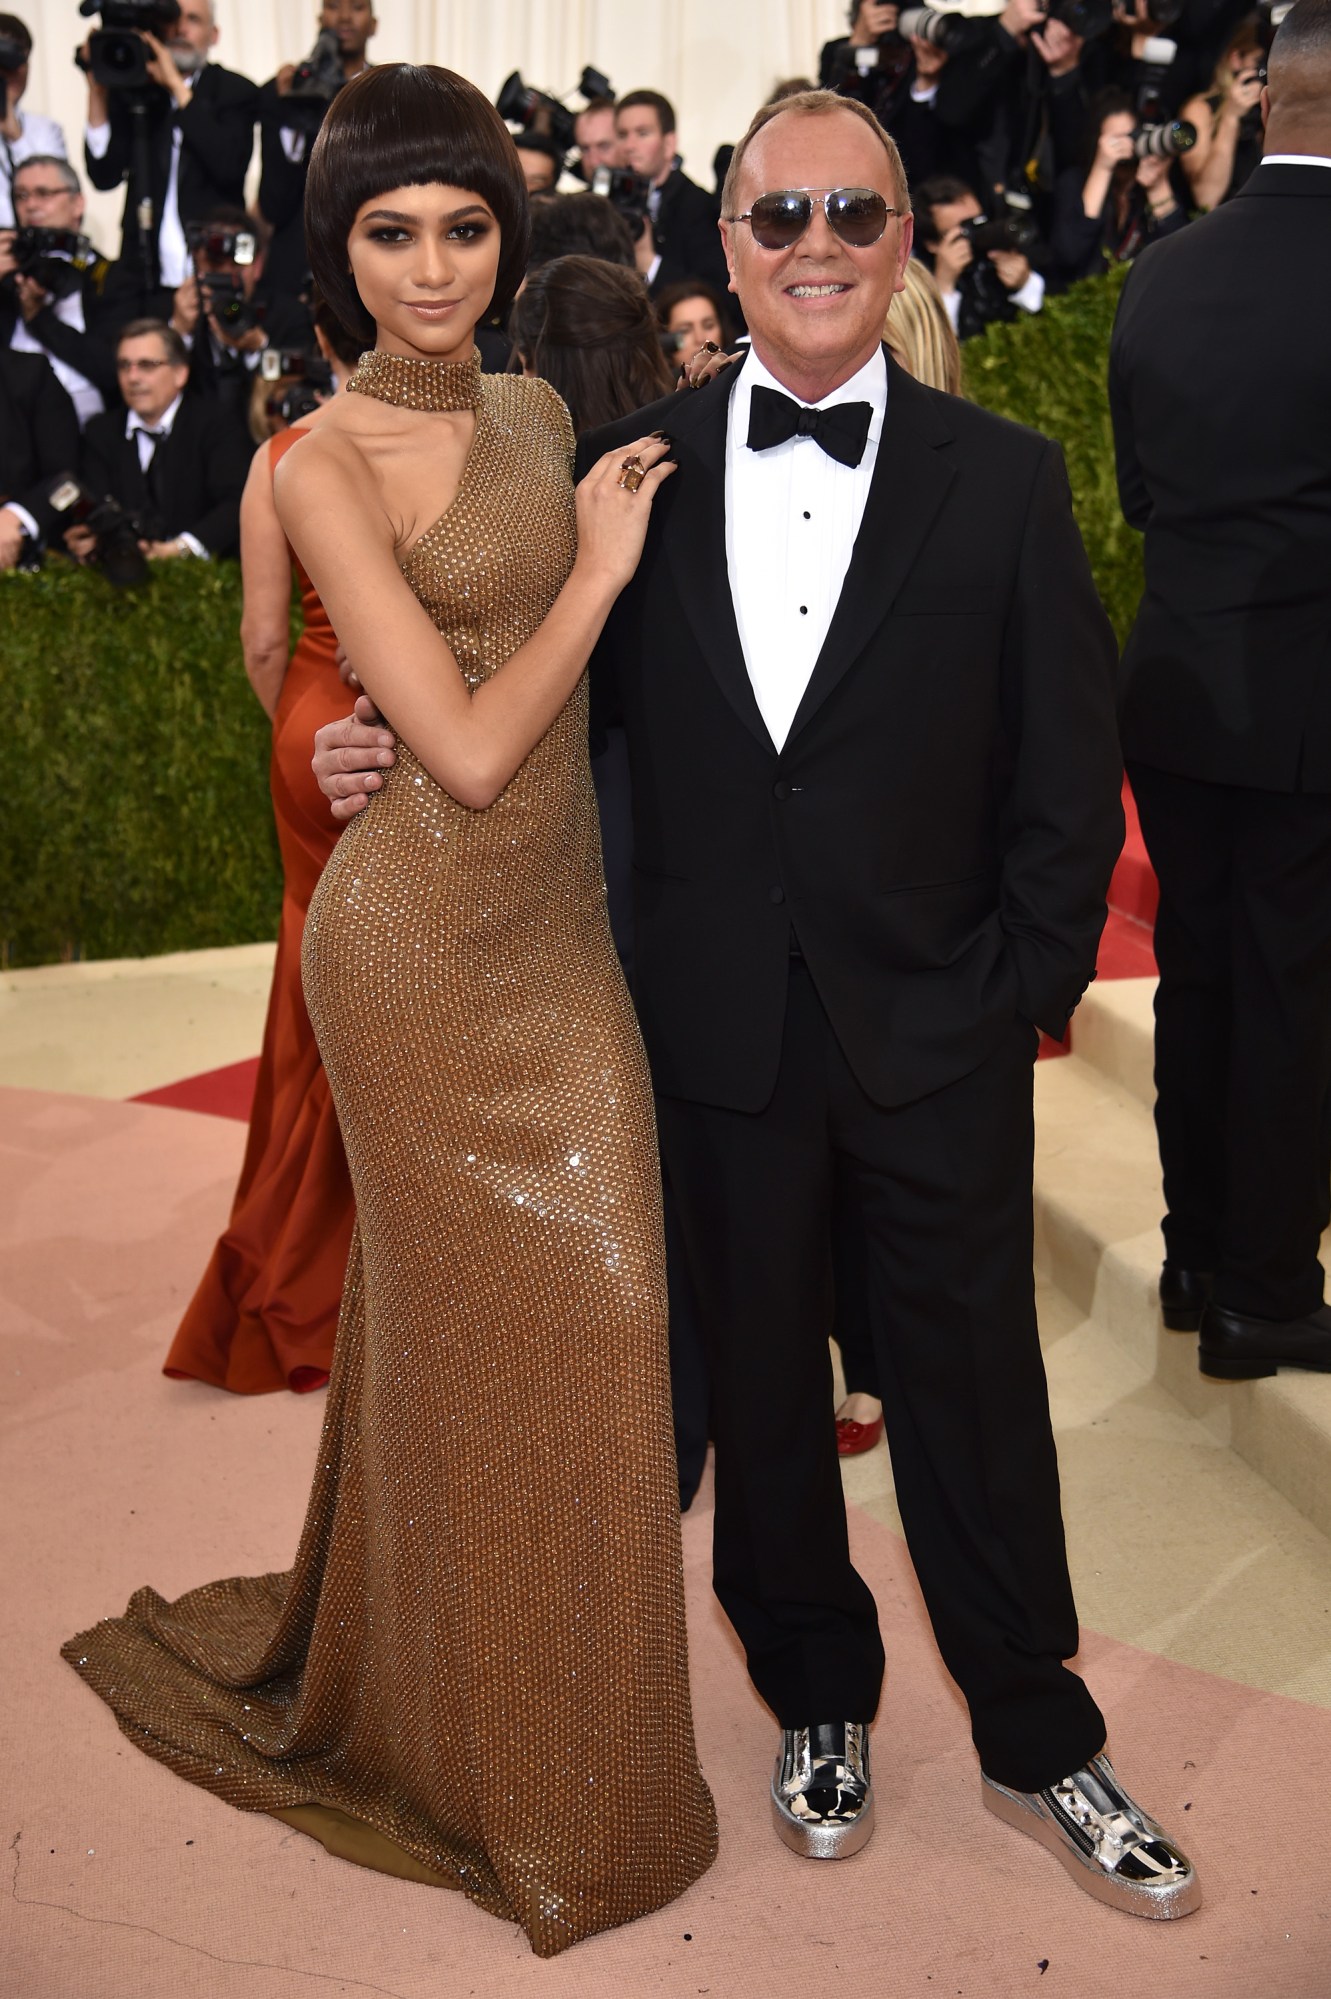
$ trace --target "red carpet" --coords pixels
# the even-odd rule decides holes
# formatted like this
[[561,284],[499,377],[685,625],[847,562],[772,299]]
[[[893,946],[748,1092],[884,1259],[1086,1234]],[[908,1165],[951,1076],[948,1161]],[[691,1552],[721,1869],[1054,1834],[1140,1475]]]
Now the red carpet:
[[[61,1639],[150,1579],[171,1595],[214,1575],[284,1566],[296,1544],[321,1413],[313,1397],[236,1398],[161,1377],[161,1350],[223,1218],[242,1138],[232,1123],[125,1104],[6,1090],[0,1098],[0,1306],[7,1328],[7,1414],[0,1421],[0,1532],[6,1566],[6,1894],[0,1909],[0,1993],[7,1999],[631,1999],[807,1999],[812,1994],[897,1999],[1323,1999],[1331,1990],[1331,1898],[1318,1771],[1331,1766],[1331,1712],[1210,1675],[1088,1631],[1083,1650],[1125,1779],[1188,1841],[1203,1877],[1205,1908],[1175,1928],[1131,1920],[1079,1895],[1050,1856],[984,1814],[965,1718],[941,1668],[902,1542],[861,1513],[851,1512],[852,1549],[880,1605],[892,1663],[874,1742],[880,1825],[865,1854],[831,1867],[800,1860],[776,1843],[765,1796],[775,1736],[709,1591],[709,1493],[685,1519],[684,1549],[699,1748],[717,1797],[723,1842],[716,1868],[674,1906],[544,1964],[510,1930],[449,1893],[371,1874],[334,1859],[275,1820],[235,1812],[138,1754],[56,1653]],[[1177,1576],[1176,1613],[1227,1582],[1221,1578]]]
[[260,1057],[256,1056],[136,1096],[129,1101],[235,1119],[245,1123],[249,1121]]

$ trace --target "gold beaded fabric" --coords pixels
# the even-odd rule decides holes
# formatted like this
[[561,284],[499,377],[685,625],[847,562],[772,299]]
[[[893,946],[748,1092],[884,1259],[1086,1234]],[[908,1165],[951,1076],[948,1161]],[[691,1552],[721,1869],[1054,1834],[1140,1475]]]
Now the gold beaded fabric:
[[[432,780],[404,743],[385,786],[340,838],[311,905],[303,945],[305,992],[346,1144],[358,1211],[313,1491],[293,1571],[211,1583],[169,1604],[150,1588],[62,1650],[141,1749],[241,1809],[276,1813],[352,1860],[463,1892],[523,1929],[541,1956],[663,1905],[701,1875],[715,1854],[715,1812],[696,1760],[689,1693],[667,1350],[664,1260],[652,1098],[639,1035],[609,934],[587,735],[586,681],[490,808],[464,809]],[[544,383],[377,356],[362,361],[355,389],[414,407],[477,407],[475,438],[454,504],[402,559],[404,575],[475,686],[533,635],[566,578],[575,548],[568,412]]]

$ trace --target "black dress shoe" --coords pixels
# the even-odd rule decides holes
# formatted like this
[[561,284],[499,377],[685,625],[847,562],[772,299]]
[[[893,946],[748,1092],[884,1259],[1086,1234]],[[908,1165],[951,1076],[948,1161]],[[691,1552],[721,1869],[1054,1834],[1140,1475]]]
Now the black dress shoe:
[[1193,1270],[1167,1260],[1162,1265],[1159,1283],[1159,1293],[1164,1323],[1169,1330],[1193,1332],[1199,1329],[1203,1310],[1210,1297],[1214,1279],[1212,1273]]
[[1323,1304],[1303,1317],[1290,1320],[1274,1320],[1241,1314],[1208,1303],[1202,1315],[1199,1344],[1199,1366],[1202,1373],[1226,1380],[1256,1379],[1274,1375],[1282,1365],[1331,1372],[1331,1305]]

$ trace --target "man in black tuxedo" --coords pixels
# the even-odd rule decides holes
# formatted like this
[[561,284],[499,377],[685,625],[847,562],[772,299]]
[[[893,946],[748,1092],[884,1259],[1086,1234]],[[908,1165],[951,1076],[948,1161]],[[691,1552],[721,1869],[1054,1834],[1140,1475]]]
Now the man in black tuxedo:
[[[91,420],[84,435],[83,480],[98,496],[109,495],[141,520],[144,552],[151,558],[235,556],[239,549],[239,506],[253,449],[218,404],[188,393],[189,361],[177,334],[162,321],[141,320],[123,328],[116,358],[126,407]],[[86,530],[75,528],[64,537],[71,553],[85,557],[91,550]]]
[[[168,308],[159,294],[173,292],[191,274],[184,227],[220,205],[243,205],[245,178],[253,147],[259,92],[250,80],[209,61],[208,54],[219,38],[211,0],[181,0],[180,17],[167,42],[145,33],[152,86],[147,96],[148,184],[142,185],[134,148],[134,120],[124,91],[109,91],[90,81],[84,161],[92,185],[106,191],[126,182],[121,255],[116,276],[129,312]],[[136,220],[139,205],[146,195],[151,200],[156,229],[146,269]]]
[[[633,789],[636,999],[657,1092],[660,1135],[710,1350],[716,1466],[715,1585],[782,1733],[771,1803],[780,1838],[810,1858],[854,1853],[873,1828],[867,1739],[885,1664],[874,1601],[851,1564],[835,1440],[828,1345],[833,1224],[850,1211],[861,1240],[899,1507],[942,1654],[968,1701],[988,1808],[1043,1841],[1096,1897],[1144,1916],[1185,1915],[1199,1899],[1191,1866],[1127,1797],[1102,1753],[1106,1725],[1088,1689],[1065,1665],[1078,1643],[1031,1277],[1032,1069],[1039,1025],[1061,1034],[1093,970],[1109,874],[1122,837],[1111,637],[1076,530],[1060,452],[1042,438],[919,385],[887,360],[880,336],[912,242],[907,191],[894,145],[864,106],[813,91],[764,108],[735,152],[723,199],[727,253],[754,344],[741,369],[580,441],[581,463],[657,427],[671,435],[678,473],[658,492],[638,573],[619,598],[591,664],[594,696],[626,727]],[[371,726],[322,730],[315,769],[345,815],[381,740]]]
[[[89,262],[77,271],[64,253],[46,255],[34,269],[20,271],[14,254],[15,232],[0,229],[0,345],[44,353],[75,406],[81,424],[119,401],[114,348],[114,307],[106,297],[111,265],[89,249]],[[13,199],[18,228],[83,232],[84,198],[76,172],[67,161],[54,155],[32,155],[14,170]]]
[[639,248],[639,267],[653,295],[684,279],[701,279],[724,291],[728,281],[723,251],[717,233],[717,201],[682,172],[676,153],[676,116],[670,101],[657,91],[643,90],[628,93],[616,105],[616,136],[622,163],[649,181],[648,220]]
[[1264,160],[1236,197],[1175,240],[1152,247],[1133,269],[1115,322],[1110,383],[1122,503],[1129,522],[1145,531],[1146,593],[1122,663],[1121,732],[1148,850],[1159,880],[1156,1111],[1167,1209],[1161,1295],[1167,1325],[1200,1329],[1200,1368],[1229,1379],[1268,1375],[1284,1364],[1331,1370],[1331,1321],[1317,1245],[1328,1215],[1328,1108],[1331,1103],[1331,373],[1327,342],[1331,297],[1331,0],[1300,0],[1280,25],[1270,55]]
[[39,545],[56,530],[57,516],[49,504],[48,487],[61,473],[74,474],[80,453],[79,427],[74,405],[56,377],[46,356],[0,348],[0,571],[13,570],[22,555],[25,540]]

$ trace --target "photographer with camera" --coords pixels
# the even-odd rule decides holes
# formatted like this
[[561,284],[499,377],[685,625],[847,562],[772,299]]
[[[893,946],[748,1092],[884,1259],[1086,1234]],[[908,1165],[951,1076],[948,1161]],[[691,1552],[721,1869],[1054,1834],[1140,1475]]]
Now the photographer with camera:
[[286,63],[259,93],[261,161],[258,208],[272,230],[261,296],[272,301],[298,298],[305,286],[308,268],[303,219],[305,186],[310,150],[329,104],[340,88],[371,66],[367,46],[379,27],[371,0],[325,0],[318,12],[318,30],[314,48],[302,63]]
[[1265,74],[1263,49],[1257,14],[1246,19],[1232,35],[1217,64],[1210,91],[1187,100],[1180,115],[1197,128],[1197,143],[1183,163],[1194,206],[1208,211],[1235,195],[1259,164],[1262,154],[1261,96]]
[[[90,182],[101,191],[126,183],[121,257],[112,281],[122,297],[166,304],[159,293],[175,291],[191,273],[185,228],[221,204],[243,205],[245,177],[252,152],[258,93],[252,81],[208,60],[218,37],[211,0],[105,0],[99,9],[105,26],[79,52],[90,79],[84,157]],[[146,201],[153,223],[147,231],[141,225],[140,208]]]
[[1045,280],[1032,266],[1029,253],[1035,233],[1030,224],[1006,212],[990,219],[973,190],[958,179],[939,177],[916,188],[913,198],[920,243],[927,254],[923,260],[935,276],[950,322],[959,339],[966,340],[996,321],[1014,321],[1022,310],[1033,314],[1042,308]]
[[44,353],[74,405],[81,426],[118,398],[114,349],[105,294],[110,267],[82,233],[84,202],[78,176],[67,160],[54,155],[33,155],[14,171],[14,199],[18,228],[0,231],[0,344],[19,352]]
[[615,104],[611,97],[595,96],[574,118],[574,133],[578,156],[572,170],[589,186],[594,172],[598,167],[612,167],[621,164],[615,125]]
[[616,131],[622,163],[648,183],[646,196],[647,220],[637,243],[638,267],[653,295],[673,283],[689,277],[700,278],[724,291],[730,282],[718,227],[718,202],[683,173],[676,151],[675,113],[670,101],[657,91],[639,89],[619,99],[616,109]]
[[76,465],[79,457],[79,426],[72,401],[56,377],[45,355],[0,348],[0,571],[10,571],[52,537],[59,522],[50,504],[51,483]]
[[13,177],[19,165],[37,154],[67,157],[67,146],[61,126],[51,118],[20,108],[26,90],[33,42],[30,31],[16,15],[0,12],[0,228],[9,227],[15,219],[12,197]]
[[563,170],[565,155],[554,139],[536,131],[526,130],[513,135],[528,194],[532,196],[554,192]]
[[1083,173],[1076,169],[1065,170],[1057,182],[1051,246],[1060,277],[1069,283],[1104,270],[1107,261],[1128,262],[1150,243],[1187,226],[1189,217],[1170,182],[1175,160],[1184,156],[1194,128],[1176,121],[1168,125],[1140,126],[1130,100],[1112,89],[1093,99],[1089,164]]
[[901,9],[896,0],[850,0],[849,17],[850,34],[826,42],[820,51],[818,86],[844,94],[859,94],[845,91],[844,86],[854,78],[868,74],[877,66],[883,51],[899,41],[898,22]]
[[191,222],[186,233],[193,271],[174,295],[169,323],[188,350],[190,388],[199,395],[217,400],[224,411],[246,430],[252,386],[260,368],[262,354],[270,347],[298,347],[310,344],[309,318],[299,300],[277,300],[270,308],[259,294],[265,264],[256,226],[243,209],[219,206],[198,222]]
[[[144,318],[122,328],[117,348],[117,370],[126,407],[91,419],[84,436],[83,481],[95,494],[108,495],[139,522],[141,550],[150,559],[235,556],[238,547],[239,507],[252,453],[249,438],[217,404],[189,391],[189,357],[177,332],[163,321]],[[69,551],[83,561],[94,555],[92,538],[84,528],[73,528],[64,537]]]

